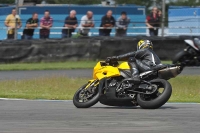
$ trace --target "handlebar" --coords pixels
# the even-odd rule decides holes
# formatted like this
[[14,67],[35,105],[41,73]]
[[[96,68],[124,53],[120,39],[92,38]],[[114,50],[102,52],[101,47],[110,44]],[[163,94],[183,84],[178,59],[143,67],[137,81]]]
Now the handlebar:
[[115,67],[119,65],[118,61],[112,61],[108,62],[106,61],[102,61],[101,64],[101,66],[114,66]]

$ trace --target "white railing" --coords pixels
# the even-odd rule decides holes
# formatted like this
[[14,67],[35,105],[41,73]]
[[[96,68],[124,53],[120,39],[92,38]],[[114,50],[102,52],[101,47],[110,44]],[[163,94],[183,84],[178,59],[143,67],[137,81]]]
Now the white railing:
[[[174,27],[166,27],[164,28],[165,32],[164,31],[164,36],[175,35],[175,36],[180,35],[200,35],[200,31],[199,33],[193,32],[193,30],[200,29],[200,25],[199,27],[192,27],[180,26],[176,26]],[[128,29],[146,29],[146,32],[142,33],[132,32],[127,32],[127,35],[147,35],[147,36],[149,35],[148,28],[149,27],[128,27]],[[190,30],[186,33],[181,32],[179,33],[171,33],[170,34],[169,29],[183,29]],[[119,29],[116,27],[114,27],[110,28],[112,27],[107,28],[99,27],[86,27],[83,29]],[[72,28],[64,27],[51,27],[51,29],[57,30],[66,29],[70,29]],[[89,36],[97,35],[100,33],[96,32],[89,32]],[[62,34],[61,30],[60,32],[50,32],[50,34],[54,35],[59,34],[61,35]],[[0,30],[8,30],[8,27],[0,27]],[[161,29],[160,27],[156,27],[159,28],[159,36],[161,36]],[[36,27],[38,28],[32,28],[35,29],[43,29],[40,27]],[[18,32],[19,35],[22,35],[22,32]],[[34,34],[39,34],[39,32],[35,32]],[[75,28],[78,29],[80,29],[80,27]],[[112,35],[116,33],[111,33],[111,35]],[[18,29],[25,29],[21,27],[21,28]],[[72,33],[75,34],[77,33]]]
[[[165,29],[200,29],[200,26],[191,27],[183,26],[175,26],[173,27],[165,27]],[[110,27],[106,28],[102,27],[84,27],[84,29],[120,29],[117,27]],[[148,27],[128,27],[128,29],[148,29]],[[73,28],[63,27],[51,27],[51,29],[71,29]],[[8,27],[0,27],[0,29],[8,29]],[[35,27],[37,28],[32,28],[33,29],[43,29],[40,27]],[[161,27],[154,27],[157,28],[161,29]],[[79,27],[75,28],[77,29],[81,28]],[[21,28],[18,29],[25,29],[21,27]],[[30,28],[28,28],[28,29],[32,29]]]

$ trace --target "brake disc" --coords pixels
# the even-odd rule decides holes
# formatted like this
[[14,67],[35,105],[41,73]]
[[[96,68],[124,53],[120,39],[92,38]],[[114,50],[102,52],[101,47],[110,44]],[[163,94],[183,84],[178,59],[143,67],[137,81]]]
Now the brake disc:
[[152,94],[157,91],[158,86],[153,84],[152,85],[145,88],[146,90],[147,95],[148,94]]

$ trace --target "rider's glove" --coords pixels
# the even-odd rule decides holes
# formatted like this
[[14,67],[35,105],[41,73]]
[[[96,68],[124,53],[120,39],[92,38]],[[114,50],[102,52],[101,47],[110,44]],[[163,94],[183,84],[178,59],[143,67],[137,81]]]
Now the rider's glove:
[[113,56],[111,57],[107,57],[106,62],[107,63],[111,62],[112,61],[118,61],[118,57],[117,56]]

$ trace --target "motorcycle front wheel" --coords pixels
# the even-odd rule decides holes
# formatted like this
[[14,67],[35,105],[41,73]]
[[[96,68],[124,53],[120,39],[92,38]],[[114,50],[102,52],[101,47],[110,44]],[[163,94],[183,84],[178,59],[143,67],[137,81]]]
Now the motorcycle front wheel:
[[[172,62],[174,64],[179,64],[184,62],[185,60],[189,60],[188,56],[189,56],[187,52],[183,51],[182,51],[177,54],[175,56]],[[189,65],[188,63],[187,65]]]
[[146,109],[156,109],[160,107],[166,103],[169,99],[171,96],[172,92],[172,88],[170,84],[167,80],[161,79],[157,79],[150,81],[153,87],[154,86],[156,89],[155,93],[151,94],[147,95],[149,94],[138,94],[137,97],[137,101],[141,108]]
[[87,87],[90,88],[90,90],[89,90],[86,88],[88,85],[90,83],[86,84],[79,88],[74,95],[73,100],[73,104],[78,108],[88,108],[96,104],[99,100],[98,85],[96,86],[91,86]]

